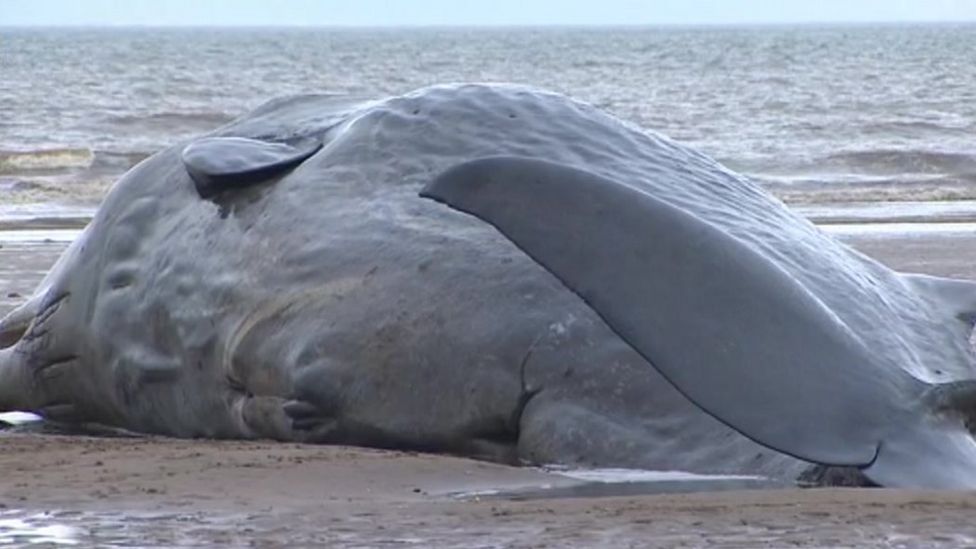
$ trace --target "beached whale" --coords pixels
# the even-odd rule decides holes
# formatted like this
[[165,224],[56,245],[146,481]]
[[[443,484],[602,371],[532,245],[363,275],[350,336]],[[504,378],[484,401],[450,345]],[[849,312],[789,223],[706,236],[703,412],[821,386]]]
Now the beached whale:
[[623,122],[591,106],[545,91],[502,85],[438,86],[379,101],[353,102],[325,95],[278,99],[201,139],[164,150],[132,169],[112,189],[92,222],[52,269],[31,300],[0,322],[0,410],[31,410],[58,421],[98,423],[182,437],[254,437],[452,452],[502,461],[649,468],[801,478],[818,464],[852,468],[881,485],[976,488],[976,449],[970,428],[976,409],[976,357],[970,344],[976,284],[896,273],[827,236],[748,180],[689,148]]

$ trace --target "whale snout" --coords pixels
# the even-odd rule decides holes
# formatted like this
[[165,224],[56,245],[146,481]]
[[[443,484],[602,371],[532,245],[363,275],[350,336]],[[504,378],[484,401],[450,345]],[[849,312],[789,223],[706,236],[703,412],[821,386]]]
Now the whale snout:
[[0,320],[0,411],[30,411],[55,420],[74,421],[78,413],[72,397],[82,362],[63,332],[55,327],[59,310],[69,297],[68,292],[56,293],[49,290],[37,292],[34,297]]

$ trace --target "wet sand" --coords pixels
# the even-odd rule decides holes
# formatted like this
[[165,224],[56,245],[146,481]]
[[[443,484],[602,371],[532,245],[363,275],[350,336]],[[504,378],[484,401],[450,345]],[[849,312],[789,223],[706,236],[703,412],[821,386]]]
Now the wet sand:
[[[220,545],[269,547],[309,545],[455,547],[647,547],[865,546],[898,547],[976,545],[976,493],[941,493],[870,489],[788,489],[635,495],[633,490],[619,490],[627,496],[579,497],[578,482],[558,474],[442,456],[361,449],[258,442],[187,441],[161,438],[99,438],[6,431],[0,437],[0,545],[42,541],[89,546],[169,546]],[[848,239],[860,249],[901,270],[976,279],[976,234],[965,236],[894,236]],[[27,296],[64,244],[53,243],[5,244],[0,249],[0,315]]]
[[[0,481],[0,541],[70,541],[93,546],[191,546],[195,545],[274,546],[563,547],[635,547],[878,546],[882,547],[963,546],[976,544],[976,494],[911,492],[876,489],[800,489],[712,492],[615,497],[507,499],[503,496],[461,497],[457,493],[569,482],[543,472],[448,457],[340,447],[323,447],[257,442],[187,441],[157,438],[121,439],[10,433],[0,438],[0,465],[5,473]],[[11,540],[14,527],[19,528],[20,538]]]

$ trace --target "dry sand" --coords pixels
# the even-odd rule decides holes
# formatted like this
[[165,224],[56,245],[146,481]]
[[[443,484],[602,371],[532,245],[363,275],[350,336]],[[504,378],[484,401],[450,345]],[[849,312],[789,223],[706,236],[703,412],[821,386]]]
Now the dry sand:
[[[531,498],[471,495],[484,490],[514,491],[529,487],[573,485],[573,480],[541,471],[508,467],[448,457],[372,450],[258,442],[185,441],[160,438],[98,438],[7,431],[0,438],[0,545],[42,541],[97,546],[275,546],[600,547],[697,547],[976,546],[976,493],[929,493],[874,489],[792,489],[593,497],[545,497],[546,490],[535,490]],[[976,238],[923,237],[855,241],[860,248],[897,268],[976,279]],[[21,298],[7,294],[26,295],[59,248],[52,244],[32,249],[0,248],[0,315]]]

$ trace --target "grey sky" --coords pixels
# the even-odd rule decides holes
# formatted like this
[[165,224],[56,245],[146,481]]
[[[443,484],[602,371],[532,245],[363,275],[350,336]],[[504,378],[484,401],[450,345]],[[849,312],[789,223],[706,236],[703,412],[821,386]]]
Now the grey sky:
[[976,0],[481,0],[172,0],[0,0],[0,25],[235,25],[384,26],[415,25],[503,25],[722,24],[755,23],[938,21],[976,21]]

